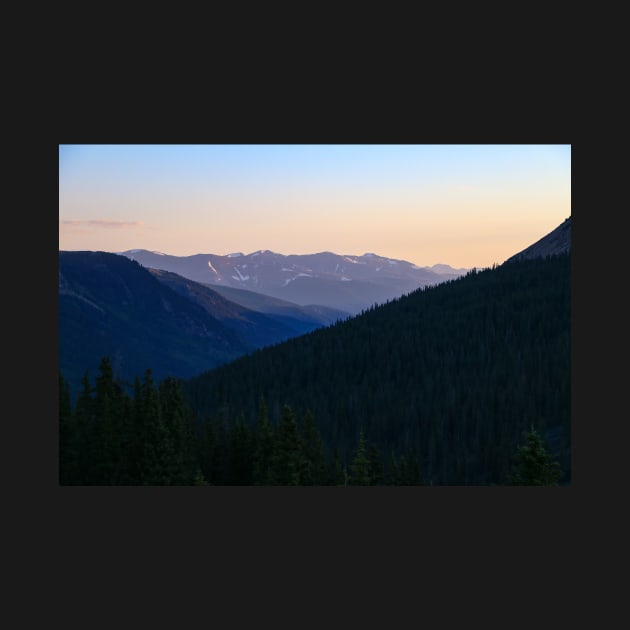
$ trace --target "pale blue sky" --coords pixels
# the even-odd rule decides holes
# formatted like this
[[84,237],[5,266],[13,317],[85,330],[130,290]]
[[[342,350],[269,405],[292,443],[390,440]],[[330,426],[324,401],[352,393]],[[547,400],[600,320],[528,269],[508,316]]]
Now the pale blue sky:
[[180,256],[201,253],[225,254],[269,249],[286,255],[325,251],[357,255],[370,252],[423,265],[446,263],[456,267],[483,267],[502,262],[555,228],[571,214],[571,145],[59,145],[59,248],[67,250],[99,250],[116,252],[139,247]]

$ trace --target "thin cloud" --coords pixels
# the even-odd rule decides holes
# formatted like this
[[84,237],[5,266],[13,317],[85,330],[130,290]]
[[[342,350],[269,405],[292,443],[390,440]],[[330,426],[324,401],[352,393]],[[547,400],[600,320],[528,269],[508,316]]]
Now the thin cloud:
[[60,225],[64,227],[89,228],[122,229],[140,227],[144,225],[143,221],[123,221],[101,220],[60,220]]

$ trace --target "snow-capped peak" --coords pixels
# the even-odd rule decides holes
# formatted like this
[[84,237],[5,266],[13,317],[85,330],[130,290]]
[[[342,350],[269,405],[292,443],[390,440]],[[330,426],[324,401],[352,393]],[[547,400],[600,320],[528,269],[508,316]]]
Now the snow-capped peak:
[[274,252],[270,250],[264,249],[262,250],[258,250],[249,255],[251,256],[255,256],[267,254],[274,254]]

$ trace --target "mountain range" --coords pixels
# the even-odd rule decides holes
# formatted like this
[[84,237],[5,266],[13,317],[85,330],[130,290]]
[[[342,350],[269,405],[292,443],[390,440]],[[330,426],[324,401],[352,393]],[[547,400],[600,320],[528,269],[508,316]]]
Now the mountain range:
[[409,262],[367,253],[360,256],[335,254],[328,252],[305,255],[283,255],[267,250],[261,250],[249,254],[235,253],[224,256],[209,254],[198,254],[190,256],[175,256],[139,249],[133,249],[119,253],[149,268],[169,271],[194,281],[210,285],[215,290],[234,288],[242,289],[287,301],[302,306],[316,305],[355,314],[376,304],[382,303],[418,288],[437,284],[464,274],[467,268],[456,269],[444,264],[437,264],[431,267],[420,267]]
[[[101,252],[59,252],[59,302],[60,366],[75,391],[85,370],[94,372],[102,355],[110,355],[122,380],[129,379],[150,367],[158,378],[167,374],[186,378],[263,347],[275,344],[347,318],[378,303],[396,298],[419,287],[431,286],[460,277],[468,270],[443,264],[425,267],[368,253],[361,256],[348,256],[329,253],[284,256],[265,249],[248,255],[238,254],[223,256],[208,254],[180,257],[142,250],[129,250],[118,255]],[[570,246],[570,217],[558,228],[509,260],[565,250]]]
[[[371,254],[358,257],[319,253],[296,260],[269,252],[228,256],[233,264],[232,282],[227,280],[227,261],[217,261],[214,272],[222,285],[199,281],[131,259],[145,249],[122,255],[99,252],[59,252],[59,369],[75,397],[86,369],[93,378],[104,355],[111,358],[116,383],[129,384],[149,367],[157,380],[169,375],[181,378],[187,404],[201,423],[199,449],[211,449],[198,461],[207,483],[251,483],[253,427],[264,403],[275,428],[290,404],[305,431],[309,416],[321,435],[327,459],[339,470],[347,468],[365,437],[374,457],[387,457],[390,479],[400,462],[415,462],[427,484],[480,484],[505,483],[511,460],[524,431],[534,427],[542,434],[563,468],[563,482],[570,480],[570,282],[571,220],[493,269],[464,271],[440,266],[433,271]],[[349,298],[331,287],[360,287],[354,297],[365,301],[374,287],[386,288],[384,269],[398,292],[383,305],[363,305],[359,315],[321,303],[319,297]],[[260,289],[278,291],[303,282],[321,294],[307,304],[298,304],[243,287],[250,279]],[[441,271],[442,281],[399,292],[406,282]],[[269,261],[250,269],[251,259],[268,255]],[[204,260],[209,270],[214,260]]]

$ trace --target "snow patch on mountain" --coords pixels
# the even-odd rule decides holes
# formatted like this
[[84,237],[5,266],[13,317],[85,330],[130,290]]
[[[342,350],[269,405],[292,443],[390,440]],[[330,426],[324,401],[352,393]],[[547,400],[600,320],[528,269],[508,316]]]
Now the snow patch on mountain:
[[300,273],[297,274],[297,275],[292,278],[286,279],[283,284],[284,288],[285,287],[291,282],[299,277],[313,277],[312,274]]
[[234,276],[232,276],[234,279],[242,281],[245,281],[249,279],[249,275],[243,275],[237,267],[235,265],[234,269],[238,275],[238,278]]

